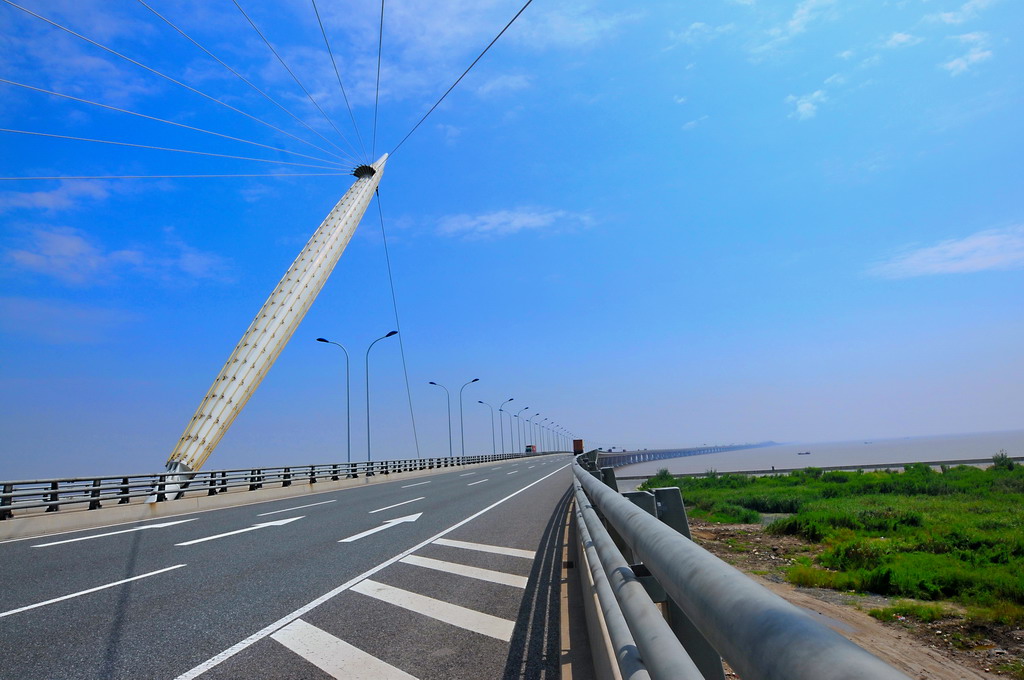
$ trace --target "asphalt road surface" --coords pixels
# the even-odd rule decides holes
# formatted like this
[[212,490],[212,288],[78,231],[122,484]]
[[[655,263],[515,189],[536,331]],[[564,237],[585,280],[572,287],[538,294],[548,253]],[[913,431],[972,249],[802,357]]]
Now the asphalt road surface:
[[292,678],[401,679],[437,680],[559,677],[559,619],[560,543],[571,478],[570,456],[560,455],[501,462],[472,469],[134,523],[0,543],[0,678],[8,680]]

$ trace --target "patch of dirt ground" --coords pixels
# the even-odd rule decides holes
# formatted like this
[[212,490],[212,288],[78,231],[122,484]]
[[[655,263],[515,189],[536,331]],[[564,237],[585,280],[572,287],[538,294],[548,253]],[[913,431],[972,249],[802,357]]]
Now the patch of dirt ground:
[[1008,667],[1024,668],[1024,630],[968,623],[963,618],[951,617],[928,624],[904,617],[890,623],[884,623],[868,615],[868,610],[889,606],[895,602],[893,598],[794,586],[785,581],[785,572],[800,556],[813,556],[821,547],[792,536],[775,536],[765,533],[763,525],[728,525],[691,520],[691,532],[695,541],[710,552],[739,569],[770,590],[792,603],[809,611],[834,630],[913,678],[923,680],[974,680],[996,676],[1017,677]]

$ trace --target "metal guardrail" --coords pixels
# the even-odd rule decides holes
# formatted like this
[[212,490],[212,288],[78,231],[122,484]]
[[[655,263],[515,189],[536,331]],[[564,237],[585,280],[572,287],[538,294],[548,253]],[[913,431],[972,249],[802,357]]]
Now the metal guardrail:
[[136,498],[154,496],[157,502],[189,495],[211,496],[243,488],[251,492],[272,484],[287,487],[295,483],[315,484],[320,481],[416,471],[545,455],[558,452],[540,452],[524,454],[504,454],[327,464],[206,471],[185,475],[175,472],[12,481],[0,481],[0,520],[11,519],[17,510],[46,508],[46,512],[55,512],[65,505],[87,506],[88,510],[100,509],[104,502],[127,504]]
[[[755,583],[740,572],[698,546],[656,515],[665,501],[648,492],[633,492],[628,500],[598,478],[614,478],[611,470],[594,470],[586,454],[573,465],[580,536],[591,568],[607,627],[622,677],[628,680],[659,680],[721,677],[721,665],[708,662],[708,646],[746,680],[909,680],[907,676],[818,622],[802,610]],[[640,604],[637,582],[667,606],[672,628],[667,636],[663,625],[650,619],[651,598]],[[667,659],[676,658],[681,647],[693,661],[673,666]]]

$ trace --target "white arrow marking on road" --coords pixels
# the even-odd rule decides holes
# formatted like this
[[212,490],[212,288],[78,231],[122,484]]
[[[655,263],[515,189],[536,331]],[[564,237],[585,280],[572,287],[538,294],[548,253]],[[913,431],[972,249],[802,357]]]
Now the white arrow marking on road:
[[48,543],[33,545],[32,548],[37,548],[53,546],[104,537],[150,529],[163,528],[196,520],[200,518],[192,518],[183,520],[133,527],[134,528],[100,534],[81,537]]
[[416,514],[394,519],[385,521],[385,523],[377,527],[371,529],[338,541],[339,542],[352,542],[386,529],[390,528],[400,523],[413,522],[419,519],[423,513]]
[[185,542],[174,544],[177,546],[187,546],[247,532],[273,526],[282,526],[303,518],[304,516],[289,518],[275,521],[260,523],[254,525],[246,528]]

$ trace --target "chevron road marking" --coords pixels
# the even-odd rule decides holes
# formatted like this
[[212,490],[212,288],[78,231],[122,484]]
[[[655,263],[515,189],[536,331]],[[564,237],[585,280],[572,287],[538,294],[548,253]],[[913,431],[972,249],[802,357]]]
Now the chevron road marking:
[[341,680],[416,680],[416,678],[385,662],[302,620],[297,619],[269,636],[334,678]]
[[399,561],[403,563],[467,577],[499,584],[507,585],[525,589],[529,578],[512,574],[450,562],[414,555],[410,555]]
[[402,523],[414,522],[420,518],[423,513],[416,513],[418,514],[387,520],[381,525],[355,535],[340,540],[337,542],[353,542],[362,538],[393,527]]
[[351,590],[455,626],[507,642],[511,640],[515,622],[480,612],[367,579],[353,586]]

